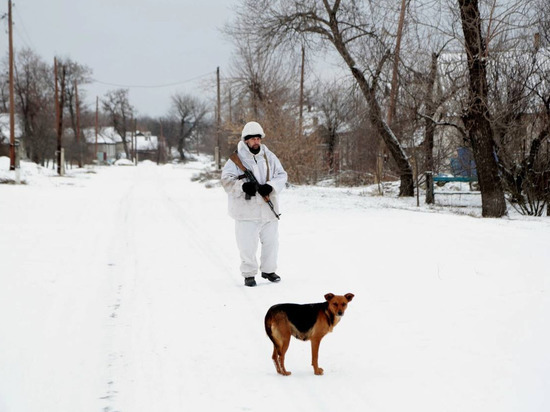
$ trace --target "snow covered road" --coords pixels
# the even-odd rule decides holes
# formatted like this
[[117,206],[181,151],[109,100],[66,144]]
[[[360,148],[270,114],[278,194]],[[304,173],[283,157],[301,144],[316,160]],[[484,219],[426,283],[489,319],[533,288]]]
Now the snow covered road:
[[[387,208],[387,200],[352,195],[329,189],[295,187],[283,193],[280,264],[281,284],[271,285],[260,279],[257,288],[243,288],[231,219],[226,214],[226,195],[220,187],[208,189],[190,179],[203,165],[165,166],[143,163],[136,167],[99,168],[96,173],[64,178],[47,177],[27,186],[0,185],[0,412],[134,412],[198,410],[243,411],[401,411],[406,410],[487,412],[550,411],[550,330],[548,323],[550,312],[550,220],[487,219]],[[286,359],[292,377],[277,376],[270,358],[272,349],[263,329],[263,316],[272,303],[321,301],[325,292],[356,294],[343,321],[321,344],[320,361],[326,375],[313,376],[309,344],[293,340]]]

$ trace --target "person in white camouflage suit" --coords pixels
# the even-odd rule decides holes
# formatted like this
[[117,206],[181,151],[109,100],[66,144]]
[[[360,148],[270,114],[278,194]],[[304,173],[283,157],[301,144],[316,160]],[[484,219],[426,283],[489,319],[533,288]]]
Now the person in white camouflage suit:
[[[278,218],[274,215],[279,213],[279,194],[285,187],[287,180],[287,174],[276,155],[267,148],[262,142],[266,135],[258,122],[249,122],[243,128],[237,150],[238,155],[245,168],[253,172],[258,184],[243,179],[243,172],[230,158],[223,167],[221,178],[222,184],[228,196],[228,206],[229,214],[235,221],[235,231],[237,244],[240,254],[241,262],[240,269],[246,286],[256,286],[255,276],[260,268],[262,277],[272,282],[278,282],[281,278],[276,274],[279,244],[278,233]],[[273,204],[275,213],[270,208],[263,197],[268,196]],[[260,266],[256,257],[259,241],[261,245]]]

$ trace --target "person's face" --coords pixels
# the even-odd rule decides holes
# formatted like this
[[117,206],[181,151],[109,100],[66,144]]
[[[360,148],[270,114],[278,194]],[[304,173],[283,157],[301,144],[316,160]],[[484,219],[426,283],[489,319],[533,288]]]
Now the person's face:
[[253,137],[248,139],[247,138],[246,142],[249,147],[250,148],[254,150],[260,149],[259,148],[261,144],[261,138],[259,137]]

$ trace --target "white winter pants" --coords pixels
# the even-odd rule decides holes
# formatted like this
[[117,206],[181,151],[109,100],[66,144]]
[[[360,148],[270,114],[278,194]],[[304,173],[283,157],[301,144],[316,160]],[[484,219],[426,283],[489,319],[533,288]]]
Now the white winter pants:
[[257,253],[259,241],[261,243],[260,266],[260,271],[267,273],[275,272],[277,268],[277,261],[279,244],[278,243],[278,220],[268,221],[269,222],[236,220],[235,223],[235,231],[238,249],[239,249],[241,260],[240,270],[243,277],[252,277],[256,275],[258,271]]

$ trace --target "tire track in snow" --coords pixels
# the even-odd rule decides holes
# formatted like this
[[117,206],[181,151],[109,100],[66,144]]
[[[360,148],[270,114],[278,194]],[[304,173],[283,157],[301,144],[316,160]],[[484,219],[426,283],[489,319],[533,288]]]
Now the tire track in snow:
[[[318,396],[313,389],[299,388],[292,381],[276,375],[271,359],[272,346],[263,329],[263,317],[268,306],[279,301],[283,284],[269,285],[262,282],[255,288],[244,288],[239,274],[232,222],[225,212],[225,192],[222,196],[191,182],[181,182],[181,189],[176,190],[162,176],[158,169],[144,171],[138,167],[128,192],[120,201],[118,211],[122,222],[113,241],[116,251],[113,269],[119,284],[118,295],[113,304],[111,323],[113,338],[109,364],[110,378],[107,383],[105,412],[128,410],[175,410],[183,408],[195,399],[207,399],[208,406],[224,408],[230,398],[232,404],[241,404],[243,409],[256,410],[266,405],[251,404],[240,380],[261,381],[268,375],[273,376],[269,390],[287,394],[280,405],[291,408],[297,404],[324,408],[315,401]],[[228,219],[222,233],[212,233],[212,224],[201,224],[217,210],[223,211],[222,219]],[[214,391],[210,384],[213,371],[227,383]],[[303,366],[309,364],[308,353],[295,368],[295,378],[302,377]],[[213,207],[211,202],[224,202],[223,207]],[[246,347],[246,356],[241,355]]]
[[[201,216],[194,216],[190,213],[198,209],[196,207],[186,208],[185,204],[189,199],[176,198],[173,193],[164,191],[175,219],[184,227],[191,231],[201,251],[219,267],[225,278],[230,279],[219,288],[219,296],[226,295],[232,300],[245,301],[246,312],[239,311],[238,307],[228,309],[222,323],[228,325],[234,325],[235,319],[239,319],[238,329],[232,326],[223,329],[222,336],[234,336],[228,341],[224,341],[224,345],[230,346],[230,352],[240,353],[244,347],[248,356],[237,356],[232,367],[243,368],[236,373],[249,376],[250,381],[261,380],[267,374],[274,375],[269,390],[286,395],[280,399],[280,408],[292,410],[302,403],[305,408],[322,411],[326,409],[321,401],[315,385],[297,386],[292,378],[287,378],[277,375],[271,359],[272,345],[265,333],[263,323],[265,312],[271,304],[280,301],[281,288],[285,287],[284,281],[280,284],[268,284],[260,282],[256,288],[245,288],[238,272],[238,258],[231,264],[226,253],[238,254],[237,248],[220,248],[220,242],[213,241],[214,234],[205,232],[200,222],[208,217],[208,208],[205,204],[206,214]],[[307,379],[317,383],[320,377],[314,376],[310,365],[309,342],[305,343],[306,349],[298,347],[305,344],[294,340],[295,350],[304,353],[305,357],[298,358],[301,364],[297,364],[294,378],[303,376],[303,368],[307,368]],[[223,214],[230,222],[229,232],[222,234],[217,234],[217,238],[234,245],[234,235],[233,222],[225,210],[226,195],[224,193],[215,200],[224,202]],[[233,397],[242,391],[229,384],[227,389],[218,394],[219,406],[225,406],[224,400]],[[226,382],[236,381],[233,368],[224,369],[221,365],[218,374],[227,373]],[[266,405],[248,405],[245,399],[242,410],[258,410],[265,409]],[[207,192],[213,190],[200,187],[198,183],[191,183],[201,190]],[[225,251],[226,255],[221,254],[220,250]],[[219,297],[214,294],[213,299]],[[254,342],[251,346],[250,341]]]
[[[131,273],[136,263],[130,261],[132,251],[134,247],[131,229],[132,227],[129,223],[133,195],[135,188],[135,184],[130,182],[117,202],[114,214],[113,235],[108,247],[108,261],[103,263],[112,277],[112,285],[115,290],[106,329],[107,343],[107,366],[107,379],[105,393],[99,398],[106,401],[103,412],[116,412],[114,405],[118,392],[117,387],[117,377],[123,361],[124,354],[119,344],[121,338],[123,326],[119,318],[121,307],[124,303],[124,295],[132,283]],[[124,181],[122,188],[128,182]]]
[[[143,176],[143,170],[138,168],[126,196],[119,203],[118,212],[120,224],[114,244],[114,271],[120,282],[118,295],[113,307],[111,323],[113,331],[112,347],[109,359],[110,376],[105,397],[109,401],[105,411],[130,410],[138,405],[139,393],[145,391],[159,392],[153,398],[173,399],[172,404],[180,398],[163,385],[176,373],[170,363],[180,364],[182,369],[186,367],[182,354],[185,350],[173,349],[179,345],[200,349],[182,340],[167,322],[165,318],[175,318],[174,312],[181,312],[185,316],[184,309],[173,291],[201,296],[206,293],[200,285],[183,285],[178,272],[185,272],[185,260],[189,261],[188,268],[195,268],[197,259],[202,261],[218,286],[226,290],[232,278],[223,273],[224,260],[216,254],[208,237],[185,209],[185,204],[179,205],[172,200],[162,188],[164,184],[156,169],[148,170],[152,175]],[[144,387],[142,378],[149,374],[152,379],[148,388]],[[131,336],[139,337],[139,343],[129,341]],[[202,325],[188,320],[198,328]]]

